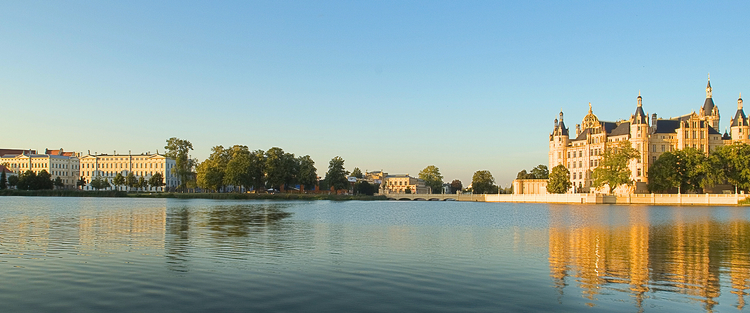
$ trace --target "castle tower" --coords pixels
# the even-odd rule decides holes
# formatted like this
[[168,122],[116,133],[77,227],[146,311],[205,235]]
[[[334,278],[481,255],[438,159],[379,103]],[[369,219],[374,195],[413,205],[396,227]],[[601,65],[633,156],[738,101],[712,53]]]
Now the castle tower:
[[570,140],[569,135],[568,128],[566,128],[563,119],[563,113],[562,110],[559,114],[559,120],[555,118],[553,131],[550,135],[549,150],[549,167],[550,171],[554,167],[560,164],[566,164],[566,150]]
[[738,99],[738,108],[734,117],[730,122],[730,126],[731,138],[733,142],[737,142],[750,143],[750,125],[748,124],[748,120],[744,112],[743,107],[743,101],[740,93],[740,97]]
[[719,123],[720,117],[718,107],[714,103],[712,99],[712,88],[710,82],[710,75],[709,73],[708,81],[706,89],[706,99],[703,106],[700,111],[699,116],[703,118],[704,116],[708,124],[716,130],[719,130]]
[[632,145],[640,154],[639,158],[631,161],[630,165],[631,173],[631,178],[636,182],[647,182],[646,174],[648,167],[649,132],[650,128],[647,116],[644,112],[642,106],[642,98],[639,90],[639,94],[637,98],[637,107],[635,113],[631,116],[630,123],[630,140]]

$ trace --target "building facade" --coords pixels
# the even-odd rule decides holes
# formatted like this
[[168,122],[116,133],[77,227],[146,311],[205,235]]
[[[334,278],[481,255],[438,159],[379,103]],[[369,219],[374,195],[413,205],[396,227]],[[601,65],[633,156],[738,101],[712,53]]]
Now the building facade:
[[7,154],[0,157],[0,164],[5,164],[7,168],[11,170],[16,176],[29,170],[38,175],[43,169],[48,172],[53,180],[60,176],[65,188],[75,188],[79,175],[79,158],[74,154],[69,156],[52,154],[44,154],[28,153],[33,151],[28,150],[25,152],[21,150],[21,154]]
[[383,178],[383,184],[381,184],[381,193],[405,193],[408,188],[412,194],[425,194],[430,192],[424,181],[418,178],[412,177],[408,175],[388,175]]
[[125,177],[132,172],[136,178],[142,177],[147,180],[151,178],[155,173],[160,173],[164,179],[164,187],[158,188],[149,187],[147,191],[160,191],[173,189],[179,185],[179,178],[172,174],[171,169],[175,166],[176,161],[161,154],[154,154],[147,153],[139,155],[125,154],[115,154],[111,155],[105,154],[88,154],[80,157],[80,175],[86,180],[87,184],[83,190],[93,190],[90,183],[94,178],[99,177],[105,179],[112,184],[114,179],[118,173]]
[[645,192],[648,169],[662,153],[690,147],[697,149],[707,154],[720,146],[737,142],[750,143],[750,127],[742,106],[742,100],[740,96],[736,113],[730,122],[730,130],[723,135],[719,132],[720,126],[719,108],[713,103],[712,89],[709,78],[706,88],[706,99],[699,111],[668,119],[658,118],[656,113],[650,117],[645,114],[640,93],[637,98],[635,112],[629,119],[612,122],[598,120],[589,102],[589,111],[580,124],[575,125],[575,136],[571,135],[564,122],[563,113],[559,112],[559,119],[555,119],[553,130],[549,137],[549,169],[562,164],[569,170],[574,192],[591,192],[592,176],[593,169],[598,166],[608,145],[627,140],[639,153],[639,157],[630,161],[631,179],[635,182],[634,186],[622,186],[621,193]]

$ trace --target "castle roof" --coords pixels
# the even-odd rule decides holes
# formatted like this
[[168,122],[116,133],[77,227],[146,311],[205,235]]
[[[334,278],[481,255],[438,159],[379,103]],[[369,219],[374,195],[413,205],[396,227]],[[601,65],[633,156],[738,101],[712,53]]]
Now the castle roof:
[[748,124],[746,115],[744,113],[743,109],[738,109],[736,112],[735,116],[732,120],[731,127],[737,126],[747,126]]
[[[706,98],[706,99],[703,106],[703,111],[706,116],[711,116],[714,108],[715,106],[713,101],[712,98]],[[710,82],[709,85],[710,87]]]
[[628,122],[623,122],[618,125],[614,130],[613,129],[609,135],[610,136],[614,136],[625,135],[630,133],[630,123]]
[[636,124],[646,124],[647,122],[646,114],[644,112],[641,106],[637,106],[633,119],[633,123]]

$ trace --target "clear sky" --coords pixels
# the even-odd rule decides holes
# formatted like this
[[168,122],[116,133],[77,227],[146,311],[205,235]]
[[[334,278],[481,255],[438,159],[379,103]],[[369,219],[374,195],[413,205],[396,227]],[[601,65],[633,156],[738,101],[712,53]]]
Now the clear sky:
[[550,1],[282,1],[0,1],[0,106],[2,113],[0,148],[57,149],[100,153],[162,151],[168,137],[187,139],[194,144],[193,158],[205,159],[214,145],[246,145],[251,149],[266,149],[277,146],[296,155],[311,155],[322,177],[332,156],[343,156],[347,168],[415,175],[427,165],[437,165],[447,181],[458,178],[468,185],[475,170],[490,170],[500,184],[507,187],[518,171],[548,162],[548,137],[560,108],[571,131],[587,112],[589,101],[600,120],[627,119],[635,110],[638,91],[642,93],[644,110],[666,118],[698,111],[705,98],[706,75],[710,72],[714,101],[721,111],[721,132],[735,111],[739,92],[750,94],[750,2]]

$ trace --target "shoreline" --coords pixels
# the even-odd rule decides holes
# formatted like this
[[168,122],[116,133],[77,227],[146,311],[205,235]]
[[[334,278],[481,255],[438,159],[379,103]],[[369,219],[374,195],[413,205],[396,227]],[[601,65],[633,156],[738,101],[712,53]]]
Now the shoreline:
[[248,200],[328,200],[341,201],[356,200],[367,201],[388,200],[383,196],[351,195],[317,194],[306,194],[286,193],[264,194],[230,193],[182,193],[160,192],[137,192],[115,191],[92,191],[70,190],[35,190],[31,191],[21,190],[0,190],[0,197],[5,196],[55,197],[100,197],[123,198],[164,198],[187,199]]

